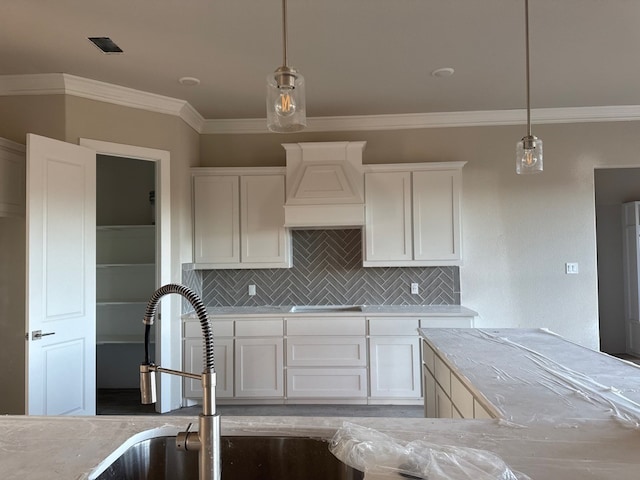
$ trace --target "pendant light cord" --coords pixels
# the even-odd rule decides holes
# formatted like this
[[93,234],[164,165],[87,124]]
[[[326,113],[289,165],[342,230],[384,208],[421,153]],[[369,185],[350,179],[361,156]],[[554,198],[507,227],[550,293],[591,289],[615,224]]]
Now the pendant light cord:
[[286,0],[282,0],[282,15],[283,37],[283,66],[288,66],[287,49],[287,9]]
[[526,91],[527,113],[527,128],[528,136],[532,136],[531,127],[530,104],[530,68],[529,61],[530,63],[529,52],[529,15],[528,0],[525,0],[525,23],[526,45]]

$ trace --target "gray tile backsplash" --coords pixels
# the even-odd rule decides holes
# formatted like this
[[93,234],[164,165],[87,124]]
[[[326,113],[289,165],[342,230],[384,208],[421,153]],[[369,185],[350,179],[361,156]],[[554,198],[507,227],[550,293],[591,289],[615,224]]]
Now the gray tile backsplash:
[[[362,238],[360,230],[348,229],[344,230],[293,230],[293,267],[289,269],[227,270],[183,270],[183,283],[199,294],[207,306],[320,305],[351,305],[460,305],[459,267],[394,267],[362,268]],[[411,295],[410,287],[411,282],[419,283],[419,295]],[[256,285],[256,296],[248,296],[248,287],[251,283]]]

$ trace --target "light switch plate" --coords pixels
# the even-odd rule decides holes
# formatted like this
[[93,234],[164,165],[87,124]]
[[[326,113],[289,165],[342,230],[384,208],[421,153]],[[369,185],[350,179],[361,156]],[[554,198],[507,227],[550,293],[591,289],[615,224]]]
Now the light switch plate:
[[248,286],[248,294],[249,296],[253,296],[256,295],[256,285],[252,284]]
[[418,283],[411,283],[411,294],[417,295],[418,293],[419,295],[419,287]]

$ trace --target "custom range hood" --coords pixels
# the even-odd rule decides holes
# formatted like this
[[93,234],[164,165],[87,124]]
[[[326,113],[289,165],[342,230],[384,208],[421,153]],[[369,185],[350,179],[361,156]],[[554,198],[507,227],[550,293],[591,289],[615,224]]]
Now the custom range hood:
[[364,204],[364,175],[362,165],[362,155],[366,142],[323,142],[282,144],[286,151],[286,180],[285,227],[294,228],[346,228],[363,226],[365,221]]

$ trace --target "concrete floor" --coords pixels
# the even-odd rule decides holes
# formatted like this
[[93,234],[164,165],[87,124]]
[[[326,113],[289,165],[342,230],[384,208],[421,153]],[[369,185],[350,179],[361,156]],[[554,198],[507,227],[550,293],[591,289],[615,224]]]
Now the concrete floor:
[[[401,417],[420,418],[424,417],[424,409],[422,405],[413,406],[391,405],[250,405],[220,405],[216,408],[221,415],[238,416],[318,416],[347,417]],[[98,390],[97,415],[156,415],[153,405],[141,405],[139,391],[135,389],[110,389],[106,390]],[[198,415],[201,410],[200,406],[182,408],[163,415]]]

